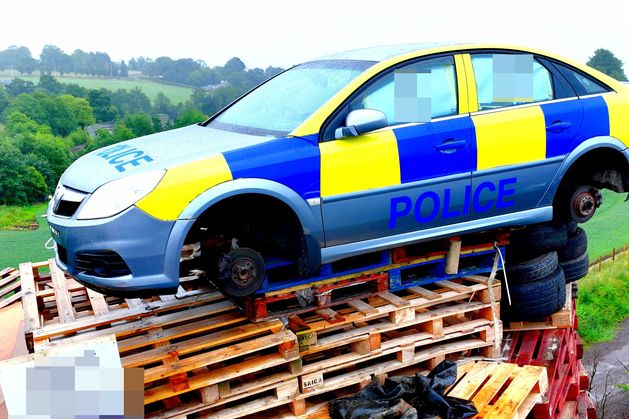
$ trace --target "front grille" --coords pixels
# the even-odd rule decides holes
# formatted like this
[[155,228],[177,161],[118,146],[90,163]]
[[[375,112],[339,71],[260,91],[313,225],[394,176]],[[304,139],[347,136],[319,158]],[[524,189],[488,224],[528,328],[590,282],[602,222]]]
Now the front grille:
[[55,192],[53,197],[52,208],[55,215],[66,217],[72,217],[75,213],[87,195],[86,193],[82,192],[60,185]]
[[67,253],[66,249],[62,246],[58,244],[56,246],[57,250],[57,254],[59,258],[59,259],[63,264],[67,266]]
[[61,199],[54,210],[54,214],[62,216],[71,217],[75,213],[79,206],[80,206],[81,202],[66,201]]
[[122,276],[131,274],[129,267],[117,253],[112,251],[95,251],[93,252],[88,252],[78,253],[75,258],[75,268],[80,271],[93,276],[109,278]]

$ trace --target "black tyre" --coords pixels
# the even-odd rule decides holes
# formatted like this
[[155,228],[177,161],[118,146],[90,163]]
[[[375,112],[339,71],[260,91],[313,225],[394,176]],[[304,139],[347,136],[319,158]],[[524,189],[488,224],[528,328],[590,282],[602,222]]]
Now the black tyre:
[[589,270],[589,261],[587,253],[585,253],[580,256],[574,259],[562,262],[560,262],[560,265],[564,271],[566,283],[570,283],[578,280],[584,277],[588,274]]
[[507,301],[503,301],[503,307],[505,307],[507,312],[507,316],[510,321],[533,321],[540,320],[547,316],[556,312],[564,306],[566,297],[565,285],[565,279],[562,268],[558,267],[553,273],[544,279],[535,282],[520,284],[509,283],[509,287],[512,303],[509,307]]
[[529,260],[543,254],[558,250],[566,246],[567,240],[567,231],[565,223],[544,223],[529,226],[525,229],[512,231],[510,237],[510,258],[515,262],[520,261]]
[[567,220],[566,223],[567,232],[569,237],[577,232],[578,224],[576,221],[572,220]]
[[242,297],[252,294],[259,288],[264,280],[266,272],[264,260],[258,252],[248,248],[239,248],[231,251],[228,256],[230,260],[226,278],[221,278],[220,283],[222,290],[231,296]]
[[557,252],[550,252],[527,261],[525,261],[511,265],[512,266],[507,265],[507,276],[508,280],[514,283],[529,283],[544,279],[557,270],[558,264]]
[[581,256],[586,253],[587,249],[587,236],[585,231],[581,228],[577,228],[575,232],[571,235],[569,235],[566,246],[565,246],[557,251],[560,262],[572,260],[577,258]]

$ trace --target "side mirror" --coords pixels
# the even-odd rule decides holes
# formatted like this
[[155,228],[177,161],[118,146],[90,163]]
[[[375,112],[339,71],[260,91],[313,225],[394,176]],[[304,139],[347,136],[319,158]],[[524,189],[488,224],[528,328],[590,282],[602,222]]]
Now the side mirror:
[[359,109],[350,112],[346,117],[345,126],[337,128],[335,131],[335,139],[347,137],[352,137],[388,126],[388,123],[386,115],[380,111],[372,109]]

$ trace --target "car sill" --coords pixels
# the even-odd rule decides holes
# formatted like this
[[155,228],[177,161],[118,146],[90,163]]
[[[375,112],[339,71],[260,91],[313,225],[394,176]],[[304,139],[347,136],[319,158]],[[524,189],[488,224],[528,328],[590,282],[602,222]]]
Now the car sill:
[[441,226],[425,230],[405,233],[392,236],[372,239],[329,247],[321,249],[322,263],[330,263],[345,258],[395,247],[466,233],[470,233],[498,227],[505,227],[532,224],[551,220],[553,212],[552,205],[523,211],[459,223],[452,225]]

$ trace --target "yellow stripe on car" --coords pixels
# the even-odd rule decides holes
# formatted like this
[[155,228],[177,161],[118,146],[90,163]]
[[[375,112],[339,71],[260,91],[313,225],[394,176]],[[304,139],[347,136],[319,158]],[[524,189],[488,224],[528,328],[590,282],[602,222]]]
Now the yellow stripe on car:
[[396,138],[393,130],[383,130],[359,136],[320,143],[321,161],[321,197],[330,196],[401,184],[399,157]]
[[609,118],[610,136],[618,139],[623,142],[626,146],[629,146],[629,125],[625,116],[629,115],[629,96],[613,93],[602,95],[605,101],[608,109]]
[[471,116],[476,129],[477,153],[477,170],[481,170],[506,165],[526,163],[545,159],[546,153],[546,135],[544,115],[540,106],[530,106]]
[[175,220],[192,200],[208,189],[218,184],[232,179],[232,173],[223,155],[222,154],[170,168],[155,189],[135,205],[139,208],[158,219],[167,220]]
[[471,58],[470,54],[462,54],[461,59],[464,69],[466,82],[468,102],[468,110],[470,113],[475,112],[479,110],[478,103],[478,98],[476,84],[474,76]]

